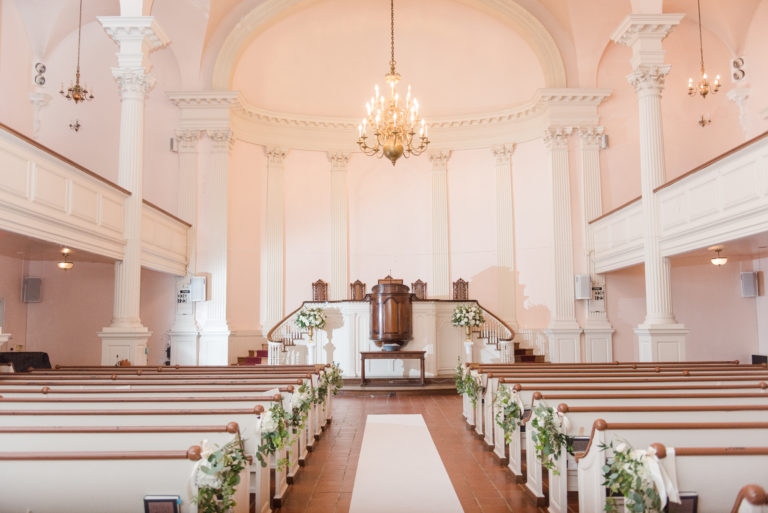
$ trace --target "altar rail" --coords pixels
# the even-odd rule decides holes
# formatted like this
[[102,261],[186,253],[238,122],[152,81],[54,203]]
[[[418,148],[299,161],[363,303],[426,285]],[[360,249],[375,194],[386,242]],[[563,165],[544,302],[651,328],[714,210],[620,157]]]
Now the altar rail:
[[[377,350],[370,340],[370,307],[368,301],[338,301],[318,302],[306,301],[274,326],[267,334],[270,350],[269,363],[283,362],[296,363],[303,360],[321,363],[340,362],[346,377],[359,377],[360,370],[359,351]],[[471,361],[492,362],[502,360],[502,345],[507,342],[512,355],[511,343],[515,338],[515,332],[495,314],[473,300],[464,301],[442,300],[414,300],[413,305],[413,338],[405,348],[411,350],[427,350],[426,373],[428,377],[452,374],[458,358],[464,356],[465,329],[452,326],[451,317],[455,306],[462,304],[476,304],[481,310],[486,322],[472,330],[473,341],[481,341],[473,347]],[[303,307],[319,307],[325,311],[327,318],[325,328],[314,331],[314,346],[306,346],[307,330],[298,327],[295,322],[299,312]],[[415,375],[418,369],[409,367],[411,362],[397,362],[397,370],[394,362],[371,362],[371,376],[384,375],[400,376],[402,372]]]

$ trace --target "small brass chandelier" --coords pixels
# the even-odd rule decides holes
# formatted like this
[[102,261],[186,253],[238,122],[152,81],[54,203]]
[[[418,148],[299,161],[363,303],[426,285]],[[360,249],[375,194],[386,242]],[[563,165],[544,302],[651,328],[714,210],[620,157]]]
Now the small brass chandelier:
[[59,93],[68,100],[72,100],[76,104],[80,102],[87,101],[94,99],[94,95],[87,90],[87,86],[80,86],[80,53],[81,41],[82,19],[82,0],[80,0],[79,15],[78,37],[77,56],[76,78],[74,84],[70,83],[70,87],[65,91],[62,83]]
[[[700,96],[704,100],[709,93],[716,94],[720,88],[720,75],[716,75],[714,80],[711,84],[705,70],[703,51],[703,46],[701,22],[701,17],[700,0],[697,0],[698,14],[698,23],[700,50],[700,62],[701,76],[699,82],[694,85],[693,78],[689,78],[688,85],[688,95],[692,97]],[[701,126],[705,126],[706,124],[699,123]]]
[[[386,77],[386,81],[390,86],[390,94],[388,99],[380,94],[378,85],[375,86],[375,94],[366,105],[367,114],[358,127],[358,136],[357,143],[362,151],[368,156],[387,157],[394,166],[400,157],[418,156],[424,152],[429,144],[428,129],[424,119],[420,117],[418,100],[411,95],[411,89],[409,85],[405,101],[400,97],[396,89],[401,77],[396,71],[394,53],[394,0],[391,0],[391,51],[390,70]],[[373,140],[370,146],[368,143],[368,130],[372,130]],[[418,141],[413,140],[418,130]]]

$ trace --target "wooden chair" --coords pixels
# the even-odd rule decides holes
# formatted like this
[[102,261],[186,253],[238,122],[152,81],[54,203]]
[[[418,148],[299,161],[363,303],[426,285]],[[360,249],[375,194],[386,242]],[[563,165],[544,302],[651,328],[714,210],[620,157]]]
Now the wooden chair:
[[464,301],[469,299],[468,290],[468,282],[460,278],[453,283],[453,300],[462,300]]
[[427,283],[419,279],[411,284],[411,288],[414,295],[415,299],[422,300],[427,300]]
[[350,284],[350,300],[355,301],[361,301],[365,300],[366,290],[366,284],[361,282],[360,280],[356,280],[356,281]]
[[316,280],[318,281],[312,283],[312,300],[316,302],[323,302],[328,301],[328,284],[321,279]]

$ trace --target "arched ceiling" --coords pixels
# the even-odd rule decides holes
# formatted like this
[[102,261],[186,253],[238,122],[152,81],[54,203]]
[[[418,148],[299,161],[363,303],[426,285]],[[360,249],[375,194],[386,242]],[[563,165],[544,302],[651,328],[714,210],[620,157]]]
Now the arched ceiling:
[[[357,0],[325,0],[311,5],[270,25],[250,40],[238,59],[230,87],[240,91],[249,103],[274,112],[354,118],[362,115],[364,102],[373,94],[374,82],[384,87],[384,75],[388,72],[390,55],[390,15],[388,2],[361,2]],[[403,79],[400,90],[403,95],[408,84],[412,84],[414,94],[421,100],[424,114],[431,117],[498,111],[529,100],[539,88],[546,86],[545,76],[538,58],[527,42],[507,25],[485,13],[453,0],[419,0],[419,2],[400,2],[395,12],[396,54],[397,68]]]

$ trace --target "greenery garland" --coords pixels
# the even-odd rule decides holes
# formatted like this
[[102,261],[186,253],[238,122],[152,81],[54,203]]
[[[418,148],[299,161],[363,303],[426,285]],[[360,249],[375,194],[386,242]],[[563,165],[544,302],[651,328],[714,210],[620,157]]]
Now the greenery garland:
[[462,395],[465,393],[464,387],[464,383],[466,371],[466,366],[463,365],[460,358],[457,358],[458,362],[455,371],[454,375],[455,385],[457,390],[457,394]]
[[524,408],[517,392],[506,386],[500,386],[494,397],[494,402],[496,413],[495,418],[496,422],[503,430],[506,443],[510,443],[513,432],[521,422],[524,414]]
[[[613,459],[610,463],[603,466],[603,476],[605,480],[601,485],[607,487],[610,491],[625,496],[624,505],[626,510],[635,513],[656,513],[662,511],[661,499],[655,484],[648,474],[646,466],[643,460],[646,456],[646,451],[634,450],[628,443],[621,441],[616,444],[612,441],[608,444],[601,444],[600,449],[605,451],[610,449],[613,455]],[[606,497],[605,511],[611,513],[618,511],[616,497]]]
[[[267,466],[269,456],[284,448],[289,438],[288,422],[286,420],[286,413],[281,403],[277,402],[271,406],[269,410],[261,414],[259,422],[260,440],[260,444],[256,451],[256,455],[263,468]],[[282,460],[278,462],[278,466],[287,465],[287,460]]]
[[472,402],[473,408],[476,408],[482,389],[478,374],[474,371],[471,371],[468,366],[463,366],[459,358],[459,362],[456,368],[454,378],[456,383],[457,393],[460,395],[466,394]]
[[320,377],[320,380],[325,382],[327,386],[331,391],[334,396],[337,395],[339,389],[343,388],[342,370],[339,365],[334,362],[332,362],[330,366],[324,370]]
[[238,437],[217,450],[208,450],[207,441],[203,442],[203,453],[195,468],[194,483],[198,488],[197,496],[193,500],[198,506],[198,513],[224,513],[229,511],[237,504],[234,500],[235,488],[240,482],[240,474],[246,465],[246,457],[243,451],[239,437]]
[[296,392],[291,395],[289,410],[286,414],[286,422],[291,429],[293,434],[296,434],[304,428],[311,406],[314,401],[314,390],[306,383],[302,383]]
[[567,436],[564,430],[561,419],[554,409],[542,402],[532,408],[532,421],[533,431],[532,436],[537,458],[544,467],[559,476],[559,472],[555,469],[555,463],[560,457],[561,450],[565,448],[568,454],[573,454],[573,437]]

